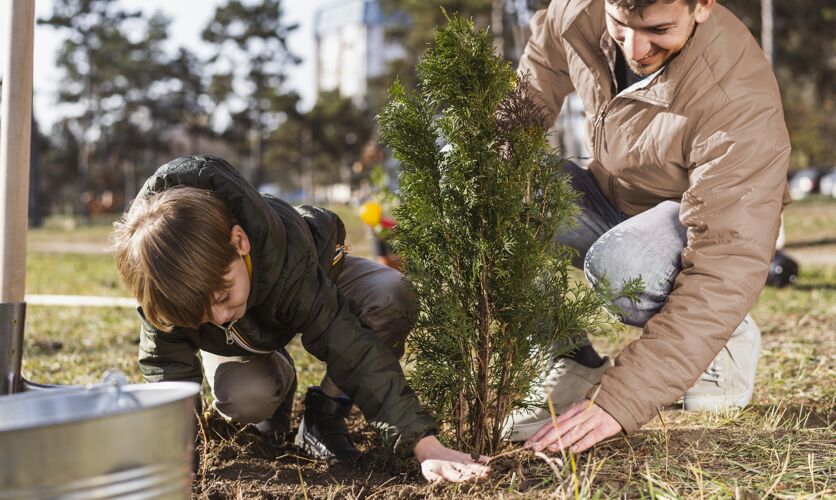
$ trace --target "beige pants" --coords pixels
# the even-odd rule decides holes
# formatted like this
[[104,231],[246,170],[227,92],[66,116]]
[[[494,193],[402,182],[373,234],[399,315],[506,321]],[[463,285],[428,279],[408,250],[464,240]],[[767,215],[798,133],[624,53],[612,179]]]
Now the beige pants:
[[[290,392],[295,374],[295,369],[291,360],[278,352],[266,355],[226,357],[201,351],[205,376],[212,390],[214,406],[221,414],[234,421],[245,423],[257,423],[271,416],[285,399],[294,396]],[[364,326],[370,329],[390,347],[399,359],[403,354],[405,339],[412,326],[408,318],[414,317],[416,305],[414,295],[404,283],[399,272],[369,260],[347,255],[343,269],[335,284],[348,302],[350,308]],[[321,384],[323,392],[332,397],[342,394],[340,390],[326,375]]]

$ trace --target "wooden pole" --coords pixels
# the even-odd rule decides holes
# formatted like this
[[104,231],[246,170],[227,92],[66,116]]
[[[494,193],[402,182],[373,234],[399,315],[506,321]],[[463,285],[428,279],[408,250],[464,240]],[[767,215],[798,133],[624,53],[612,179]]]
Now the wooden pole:
[[2,107],[0,112],[0,231],[2,242],[0,251],[0,303],[23,303],[25,290],[26,233],[28,222],[28,206],[33,66],[34,0],[12,0],[3,3],[7,10],[7,24],[4,28],[5,69],[2,90]]
[[21,371],[25,309],[24,297],[25,291],[26,235],[28,220],[29,170],[30,166],[33,46],[34,28],[34,0],[6,0],[0,4],[7,9],[6,24],[3,28],[4,71],[0,112],[0,235],[2,239],[0,243],[0,395],[17,392],[22,389]]

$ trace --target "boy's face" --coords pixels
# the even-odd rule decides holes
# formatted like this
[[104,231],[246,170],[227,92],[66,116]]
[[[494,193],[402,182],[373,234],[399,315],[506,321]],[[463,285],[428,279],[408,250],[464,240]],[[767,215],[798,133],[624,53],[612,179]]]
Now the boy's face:
[[251,284],[249,274],[243,257],[249,254],[250,248],[249,240],[241,227],[237,224],[231,231],[231,242],[236,248],[241,258],[234,260],[224,277],[226,281],[230,283],[230,289],[217,291],[214,295],[214,301],[210,311],[211,313],[209,317],[204,318],[204,322],[213,323],[217,325],[222,325],[239,319],[245,315]]
[[667,63],[683,48],[690,38],[696,25],[706,21],[716,0],[699,0],[692,12],[686,0],[676,0],[672,2],[658,1],[646,7],[640,12],[636,11],[632,12],[619,8],[608,1],[605,2],[606,22],[609,34],[619,47],[627,63],[632,71],[641,76],[647,76],[655,72]]

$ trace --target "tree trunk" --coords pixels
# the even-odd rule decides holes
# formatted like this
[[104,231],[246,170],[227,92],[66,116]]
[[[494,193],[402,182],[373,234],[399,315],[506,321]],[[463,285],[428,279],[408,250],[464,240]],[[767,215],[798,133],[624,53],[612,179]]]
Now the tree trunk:
[[504,0],[492,0],[491,25],[493,45],[499,55],[504,55],[504,28],[503,24],[504,4]]
[[761,0],[761,13],[762,19],[761,42],[762,48],[770,65],[774,65],[774,41],[773,18],[774,10],[772,0]]

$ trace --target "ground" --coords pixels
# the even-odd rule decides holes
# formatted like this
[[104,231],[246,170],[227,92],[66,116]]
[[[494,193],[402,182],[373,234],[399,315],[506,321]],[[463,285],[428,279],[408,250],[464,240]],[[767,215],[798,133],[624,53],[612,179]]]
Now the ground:
[[[586,497],[836,498],[836,206],[836,202],[819,199],[795,203],[786,212],[787,250],[803,267],[798,285],[788,289],[764,289],[752,313],[763,332],[763,348],[752,406],[722,414],[691,414],[673,408],[665,411],[634,436],[614,438],[579,456],[537,456],[510,446],[493,464],[491,478],[479,485],[428,485],[414,460],[398,461],[386,456],[374,432],[366,427],[356,411],[351,426],[358,444],[369,453],[358,464],[344,465],[309,461],[279,435],[266,438],[239,426],[227,424],[210,412],[201,419],[197,447],[200,459],[193,490],[195,498],[503,498]],[[28,306],[23,373],[33,381],[65,384],[96,382],[107,368],[122,369],[134,383],[142,380],[136,365],[137,318],[131,309]],[[52,227],[30,231],[27,270],[27,293],[126,296],[111,259],[103,250],[108,226],[81,227],[71,231],[54,220]],[[323,368],[294,343],[291,350],[301,373],[297,403],[306,385],[317,383]],[[339,209],[347,222],[355,254],[368,254],[369,245],[362,226],[349,208]],[[596,340],[598,349],[612,355],[639,333],[628,329],[618,337]]]

